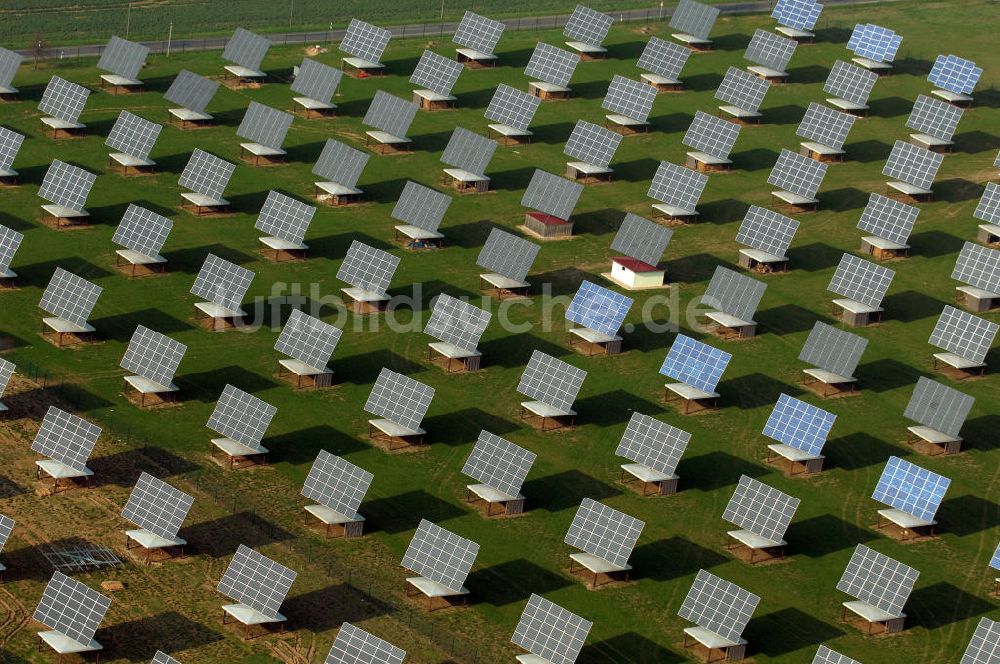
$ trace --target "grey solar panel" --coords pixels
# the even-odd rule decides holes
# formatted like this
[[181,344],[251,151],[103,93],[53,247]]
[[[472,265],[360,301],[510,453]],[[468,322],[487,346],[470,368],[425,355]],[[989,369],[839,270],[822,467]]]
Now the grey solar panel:
[[925,95],[919,95],[907,120],[906,126],[944,141],[951,141],[963,113],[963,109],[941,100],[934,99]]
[[539,41],[535,48],[524,71],[526,76],[535,78],[548,83],[565,87],[568,86],[579,60],[579,55]]
[[441,95],[447,96],[451,95],[452,90],[464,67],[461,63],[425,49],[413,73],[410,78],[410,82],[428,89]]
[[107,139],[104,143],[113,149],[119,150],[125,154],[143,159],[147,159],[162,129],[162,126],[146,119],[123,110],[120,114]]
[[612,79],[605,97],[602,103],[602,108],[640,122],[646,122],[655,101],[657,90],[652,86],[616,74]]
[[310,99],[328,104],[330,103],[340,83],[343,74],[342,70],[330,66],[309,58],[304,58],[290,87],[291,91],[298,93]]
[[735,240],[754,249],[783,258],[799,226],[799,222],[772,210],[751,205],[741,223]]
[[435,394],[435,389],[411,378],[384,368],[380,372],[364,407],[364,411],[385,418],[414,431],[418,430]]
[[964,653],[960,664],[996,664],[1000,659],[1000,623],[984,617],[979,622]]
[[208,254],[190,290],[191,293],[232,311],[239,311],[244,297],[254,277],[253,272],[212,254]]
[[146,472],[142,472],[122,512],[122,516],[134,524],[165,539],[174,539],[194,502],[193,497],[171,486]]
[[497,142],[460,127],[456,127],[441,157],[442,162],[455,168],[464,170],[476,175],[483,176],[497,148]]
[[113,35],[103,49],[97,65],[99,69],[112,73],[127,79],[135,80],[140,70],[145,63],[149,48],[145,45],[125,40]]
[[354,239],[337,273],[337,278],[352,285],[374,293],[385,293],[399,264],[399,258],[381,250],[375,249]]
[[918,571],[908,566],[863,545],[858,544],[840,580],[837,584],[837,589],[893,615],[900,615],[919,575]]
[[24,139],[23,135],[3,127],[0,127],[0,171],[10,171],[15,159]]
[[552,174],[536,168],[521,200],[522,206],[565,220],[569,219],[583,189],[583,185]]
[[744,54],[744,59],[759,65],[773,69],[780,72],[784,72],[796,49],[798,43],[792,39],[758,28],[755,32]]
[[543,660],[552,664],[574,664],[585,642],[593,623],[578,616],[536,594],[532,594],[519,620],[511,641]]
[[806,113],[796,130],[796,135],[817,142],[834,149],[839,150],[843,147],[857,117],[811,101]]
[[313,173],[349,188],[356,188],[359,179],[369,159],[369,155],[333,139],[328,139],[324,145],[322,152],[312,170]]
[[863,231],[871,233],[881,238],[900,244],[905,244],[909,237],[920,213],[920,209],[877,194],[871,194],[868,202],[859,220],[857,227]]
[[939,317],[929,339],[929,343],[975,363],[983,363],[997,333],[1000,328],[998,324],[946,305]]
[[748,71],[730,67],[714,95],[716,99],[732,104],[745,111],[752,112],[757,112],[770,88],[770,84],[767,80],[760,78]]
[[982,68],[976,66],[974,62],[951,54],[947,55],[938,55],[928,77],[929,81],[949,91],[959,94],[971,95],[983,72]]
[[690,0],[680,0],[672,13],[669,25],[672,28],[702,39],[708,39],[709,34],[719,14],[719,8],[707,5]]
[[535,349],[521,376],[517,389],[519,393],[542,402],[564,412],[570,411],[585,378],[587,372]]
[[270,39],[238,27],[227,42],[222,55],[224,60],[252,70],[258,70],[271,44]]
[[308,474],[300,494],[350,518],[357,518],[359,508],[374,477],[371,473],[347,461],[324,450],[320,450]]
[[3,547],[5,545],[11,534],[15,523],[14,519],[0,514],[0,551]]
[[523,282],[530,270],[540,248],[539,245],[496,228],[492,228],[490,233],[476,261],[477,266],[497,273],[514,281]]
[[495,122],[509,126],[524,132],[531,122],[541,102],[540,98],[500,83],[495,91],[484,114],[486,118]]
[[799,504],[800,500],[742,474],[723,515],[724,520],[772,542],[782,542],[785,534]]
[[0,271],[4,271],[9,270],[13,258],[23,239],[23,234],[0,224]]
[[119,366],[160,386],[171,386],[176,371],[187,349],[187,346],[147,327],[139,325],[134,332],[124,355]]
[[14,51],[2,48],[0,48],[0,87],[10,88],[13,80],[23,60],[24,56]]
[[931,379],[921,376],[918,380],[904,413],[904,417],[943,433],[957,438],[965,421],[975,402],[975,398]]
[[177,183],[195,192],[216,199],[220,199],[235,169],[235,165],[214,155],[198,149],[194,149]]
[[97,178],[95,174],[83,169],[54,159],[46,172],[38,192],[39,197],[52,203],[66,207],[72,210],[83,210],[90,191]]
[[861,664],[860,662],[832,650],[824,645],[820,645],[814,658],[811,664]]
[[571,39],[580,41],[593,46],[600,46],[605,38],[614,20],[611,16],[606,15],[581,5],[577,5],[564,27],[563,35]]
[[891,507],[928,522],[932,522],[950,483],[950,479],[891,455],[873,493],[872,498]]
[[604,560],[619,568],[627,567],[629,558],[645,524],[640,520],[588,498],[584,498],[578,509],[564,539],[565,543]]
[[325,660],[325,664],[402,664],[407,652],[386,641],[376,637],[350,623],[344,622]]
[[437,231],[445,214],[451,203],[451,196],[409,180],[405,183],[404,188],[391,213],[392,218],[431,232]]
[[[0,358],[0,396],[2,396],[5,391],[14,372],[16,367],[13,363],[7,360]],[[2,548],[2,542],[0,542],[0,548]]]
[[632,213],[627,213],[622,222],[610,247],[614,251],[652,266],[658,265],[673,234],[672,230],[664,227]]
[[481,337],[490,322],[492,314],[469,303],[446,294],[441,294],[435,300],[430,318],[424,330],[425,333],[468,352],[475,352]]
[[255,228],[274,237],[293,243],[302,243],[306,233],[316,211],[315,207],[304,203],[285,195],[272,190],[268,195],[261,209]]
[[96,285],[57,266],[40,300],[39,307],[44,311],[81,327],[86,327],[88,319],[103,289]]
[[496,45],[501,37],[506,26],[502,22],[487,18],[470,11],[466,11],[452,39],[454,43],[489,55],[493,54]]
[[172,657],[161,651],[157,651],[154,655],[153,659],[151,660],[150,664],[180,664],[180,662]]
[[879,77],[877,73],[870,72],[857,66],[837,59],[832,68],[824,84],[824,91],[851,102],[861,105],[867,104],[871,91]]
[[578,120],[564,148],[564,154],[581,160],[589,164],[606,168],[610,163],[622,139],[621,135],[609,129],[582,120]]
[[741,126],[697,110],[693,119],[681,142],[685,145],[704,152],[718,159],[728,159],[729,155],[739,136]]
[[713,307],[720,311],[745,321],[752,321],[760,301],[767,287],[765,283],[718,265],[703,297],[703,302],[708,306]]
[[782,149],[778,159],[768,177],[768,182],[784,190],[805,198],[814,199],[827,172],[828,163],[820,162],[786,149]]
[[459,591],[463,589],[464,584],[479,551],[479,544],[461,537],[426,520],[422,519],[405,553],[401,563],[403,567],[440,584],[450,590]]
[[650,38],[636,64],[639,68],[672,80],[677,80],[691,53],[690,50],[678,44],[664,40],[654,36]]
[[868,340],[858,335],[842,330],[821,322],[816,322],[799,354],[798,359],[840,376],[851,378],[868,344]]
[[943,155],[912,144],[897,140],[883,169],[883,174],[897,179],[923,189],[930,189],[937,172],[943,160]]
[[253,449],[262,449],[260,444],[273,417],[277,413],[277,408],[228,383],[224,388],[206,425],[210,429],[218,433]]
[[85,471],[87,461],[101,433],[101,428],[81,418],[50,405],[31,444],[31,450],[63,464],[77,471]]
[[293,120],[293,116],[289,113],[281,111],[251,100],[241,123],[236,131],[236,135],[271,148],[280,149]]
[[951,278],[993,293],[1000,292],[1000,251],[981,246],[970,242],[965,242],[956,261]]
[[353,18],[349,24],[344,38],[341,42],[339,48],[350,55],[375,63],[379,63],[382,55],[391,37],[390,31]]
[[849,254],[845,252],[826,290],[856,301],[871,307],[879,307],[884,296],[890,285],[895,273],[889,269]]
[[82,583],[56,571],[50,579],[34,612],[32,618],[59,633],[84,646],[89,647],[98,628],[111,604],[111,600]]
[[231,561],[217,587],[219,592],[251,608],[269,618],[278,618],[280,607],[297,576],[296,572],[257,552],[241,544]]
[[275,349],[311,367],[322,369],[326,367],[343,333],[341,329],[307,314],[299,309],[293,309],[275,344]]
[[646,466],[666,475],[674,475],[679,462],[690,441],[691,434],[664,422],[638,412],[633,413],[616,450],[616,455]]
[[382,90],[377,90],[363,119],[362,124],[398,137],[405,138],[414,117],[418,109],[417,105],[402,99]]
[[974,218],[987,222],[996,224],[1000,222],[1000,185],[991,182],[986,184],[985,190],[973,214]]
[[53,76],[46,87],[38,106],[39,110],[48,115],[68,122],[77,123],[88,99],[90,92],[87,88],[65,80],[57,76]]
[[510,496],[518,496],[524,481],[536,458],[535,454],[520,447],[490,432],[483,430],[479,435],[476,443],[462,470],[464,474],[497,490]]
[[665,161],[661,161],[654,176],[646,195],[662,203],[677,207],[685,210],[694,211],[707,184],[709,179],[708,175]]
[[165,99],[195,112],[203,113],[215,94],[219,86],[218,82],[193,73],[187,70],[181,70],[172,82],[169,88],[164,94]]
[[696,578],[678,611],[678,615],[732,642],[739,642],[743,631],[761,598],[733,584],[702,569],[698,571]]

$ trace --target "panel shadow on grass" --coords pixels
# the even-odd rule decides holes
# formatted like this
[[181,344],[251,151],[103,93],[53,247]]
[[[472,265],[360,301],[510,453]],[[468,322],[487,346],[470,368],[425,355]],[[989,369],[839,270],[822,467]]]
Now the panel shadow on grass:
[[814,272],[829,269],[837,266],[844,252],[843,251],[825,243],[814,242],[809,244],[790,248],[787,252],[791,270],[803,270],[807,272]]
[[49,406],[55,406],[65,410],[78,413],[105,408],[114,405],[102,397],[73,383],[53,383],[50,379],[46,387],[27,390],[4,398],[4,403],[10,410],[23,416],[32,413],[38,413],[38,420],[42,417]]
[[734,163],[733,168],[743,171],[752,172],[767,169],[771,169],[774,165],[778,158],[779,154],[773,150],[762,148],[755,148],[731,155],[731,157]]
[[484,429],[501,436],[508,434],[519,429],[518,425],[511,421],[488,413],[478,408],[472,407],[444,414],[436,415],[425,419],[422,425],[428,432],[428,437],[432,444],[442,444],[450,446],[462,445],[474,443],[480,432]]
[[526,600],[533,593],[544,595],[558,590],[570,585],[570,581],[563,576],[552,572],[524,558],[518,558],[486,568],[473,571],[468,578],[467,584],[477,602],[499,607]]
[[1000,524],[1000,504],[969,494],[946,499],[941,503],[936,517],[940,523],[939,530],[963,537],[993,529]]
[[912,109],[913,101],[899,96],[892,96],[890,97],[871,99],[869,102],[869,116],[874,117],[887,118],[896,117],[909,114]]
[[16,483],[16,482],[5,476],[0,476],[0,499],[9,499],[26,493],[27,489]]
[[908,290],[887,295],[883,300],[882,304],[888,318],[905,322],[910,322],[938,316],[946,303],[931,296],[912,290]]
[[697,283],[708,281],[712,276],[721,259],[714,255],[706,253],[700,253],[666,261],[665,266],[668,282]]
[[919,376],[926,375],[910,365],[905,365],[895,359],[883,358],[870,362],[860,364],[855,373],[859,383],[859,389],[868,390],[879,393],[913,385]]
[[701,204],[697,207],[699,214],[698,219],[702,222],[717,224],[726,224],[740,221],[744,218],[749,207],[747,203],[734,199],[720,199]]
[[[243,265],[255,261],[256,258],[239,251],[231,249],[221,244],[216,243],[210,245],[200,246],[165,252],[163,256],[167,259],[168,271],[194,275],[199,272],[208,254],[213,254],[223,259],[238,265]],[[190,294],[191,299],[196,297]]]
[[745,460],[725,452],[714,451],[704,455],[683,457],[679,463],[677,473],[681,478],[679,486],[680,491],[689,490],[712,491],[737,484],[743,474],[755,479],[771,471],[762,466]]
[[939,181],[933,184],[934,198],[939,201],[943,201],[951,203],[959,203],[979,198],[982,194],[983,188],[981,184],[961,178],[951,178]]
[[792,304],[785,304],[757,312],[756,318],[760,326],[758,333],[773,334],[780,336],[811,330],[816,322],[816,317],[814,313],[798,305]]
[[358,440],[326,424],[321,424],[278,436],[271,436],[266,439],[266,446],[270,451],[269,457],[272,462],[284,462],[294,465],[311,463],[321,449],[340,456],[369,449],[369,447]]
[[823,193],[823,198],[827,203],[827,209],[834,212],[841,212],[858,209],[859,210],[865,208],[870,194],[854,187],[844,187],[839,189],[828,191]]
[[118,657],[124,658],[131,662],[144,662],[150,660],[157,651],[173,652],[201,647],[222,640],[223,636],[219,633],[174,611],[168,612],[142,618],[104,628],[97,633],[97,638],[101,641]]
[[963,239],[951,234],[935,230],[916,233],[911,235],[908,241],[911,246],[911,255],[929,258],[959,253],[964,243]]
[[443,230],[447,236],[450,245],[466,249],[470,249],[482,247],[485,243],[491,230],[494,226],[492,221],[485,219],[448,226]]
[[906,604],[906,611],[910,618],[910,626],[918,625],[931,630],[987,614],[995,609],[995,605],[968,593],[947,582],[939,582],[928,586],[914,590]]
[[[806,111],[805,107],[791,104],[787,104],[778,107],[762,108],[763,120],[767,125],[775,126],[782,125],[798,124],[802,119]],[[776,154],[775,160],[778,158]]]
[[485,341],[479,344],[479,350],[483,353],[482,366],[487,369],[491,366],[497,366],[505,368],[518,368],[526,366],[534,350],[538,350],[554,357],[561,357],[569,354],[570,350],[567,346],[561,346],[539,337],[527,333],[523,334],[510,335]]
[[[751,409],[768,405],[774,404],[782,393],[792,396],[798,396],[804,392],[797,386],[788,384],[756,371],[721,383],[717,390],[722,396],[721,407],[730,404],[742,409]],[[731,352],[740,352],[736,350]]]
[[335,372],[334,378],[335,382],[362,385],[372,383],[376,380],[382,368],[386,368],[396,372],[408,375],[420,373],[426,370],[424,366],[408,359],[388,349],[381,349],[349,356],[334,356]]
[[11,541],[3,550],[2,561],[6,568],[3,574],[4,583],[8,583],[23,580],[46,581],[52,576],[53,568],[43,554],[40,546],[25,546],[14,548]]
[[148,308],[142,310],[103,318],[90,321],[102,338],[108,339],[120,342],[128,342],[139,324],[166,335],[184,332],[192,329],[192,325],[167,314],[160,309]]
[[422,518],[438,524],[468,514],[465,511],[423,490],[413,490],[393,496],[367,501],[362,508],[367,520],[366,527],[367,532],[381,531],[390,534],[395,534],[414,529]]
[[822,451],[826,455],[828,467],[842,468],[849,471],[856,470],[878,464],[884,464],[891,455],[901,456],[905,454],[904,450],[889,444],[865,432],[857,432],[829,440]]
[[866,543],[876,538],[875,534],[868,530],[856,526],[830,514],[825,514],[808,519],[791,523],[786,538],[790,544],[789,551],[791,555],[801,554],[813,558],[817,558],[852,547],[859,543]]
[[143,470],[161,478],[169,477],[198,470],[199,466],[162,448],[148,446],[141,448],[131,449],[104,456],[98,456],[88,460],[88,465],[94,472],[95,485],[106,485],[111,484],[124,487],[133,487]]
[[602,209],[573,215],[572,219],[574,223],[573,230],[574,235],[605,235],[617,232],[622,216],[620,211],[609,208]]
[[644,400],[631,393],[621,390],[614,390],[575,401],[574,408],[578,413],[577,421],[583,423],[604,427],[627,422],[635,411],[651,415],[663,412],[665,408],[660,404]]
[[584,498],[591,498],[597,502],[621,494],[622,490],[605,483],[574,469],[539,478],[530,479],[523,484],[522,492],[527,498],[526,505],[529,510],[540,509],[550,512],[556,512],[578,507]]
[[[212,520],[199,523],[181,529],[179,536],[188,541],[188,550],[195,554],[205,554],[215,558],[232,555],[241,543],[254,549],[278,542],[287,541],[294,538],[291,533],[270,522],[251,511],[242,511]],[[240,507],[237,496],[233,496],[233,509]]]
[[277,383],[271,379],[250,371],[240,366],[231,365],[203,372],[182,375],[175,378],[175,382],[180,389],[179,398],[183,401],[195,400],[204,403],[211,403],[217,401],[226,384],[231,384],[251,394],[274,387]]
[[704,547],[678,536],[668,538],[636,547],[630,559],[634,569],[632,576],[637,579],[650,579],[656,581],[667,581],[695,574],[700,569],[710,569],[726,562],[730,559],[716,551]]
[[49,282],[56,268],[60,267],[80,277],[90,281],[110,276],[110,272],[78,256],[67,256],[56,261],[49,261],[20,266],[16,268],[18,275],[18,282],[21,287],[28,286],[36,286],[44,288]]
[[865,163],[884,162],[890,154],[892,149],[892,145],[872,139],[845,144],[843,148],[846,152],[845,159],[849,162]]
[[655,642],[634,632],[628,632],[596,643],[584,646],[577,661],[578,664],[677,664],[690,660],[667,649]]
[[290,597],[282,604],[281,610],[288,618],[293,629],[304,627],[315,633],[327,631],[338,627],[344,622],[357,623],[389,614],[392,608],[348,583],[341,583]]
[[650,181],[658,168],[659,162],[653,159],[647,157],[630,161],[615,163],[614,166],[615,180],[633,182],[639,182]]
[[744,635],[750,642],[752,647],[770,657],[777,657],[808,648],[838,637],[844,634],[842,630],[830,624],[817,619],[796,608],[790,607],[752,619],[748,625]]
[[1000,415],[990,414],[967,420],[962,430],[964,447],[984,451],[993,450],[1000,446],[1000,436],[996,436],[1000,428]]

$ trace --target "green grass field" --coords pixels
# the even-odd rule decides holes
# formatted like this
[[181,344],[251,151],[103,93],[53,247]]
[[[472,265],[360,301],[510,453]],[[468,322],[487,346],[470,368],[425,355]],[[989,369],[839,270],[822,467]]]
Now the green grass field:
[[[146,662],[159,647],[185,662],[320,662],[342,621],[349,620],[409,651],[408,663],[510,662],[518,650],[508,642],[527,597],[534,591],[595,622],[580,664],[685,662],[678,607],[701,567],[763,597],[745,633],[753,662],[808,663],[820,642],[867,663],[957,662],[980,616],[999,617],[988,560],[1000,536],[998,380],[994,374],[957,385],[978,400],[964,429],[965,452],[953,458],[925,458],[902,443],[909,423],[901,414],[921,375],[955,384],[933,371],[928,336],[942,307],[955,298],[951,270],[962,242],[974,238],[977,223],[971,215],[1000,145],[1000,97],[992,85],[1000,66],[994,38],[1000,25],[990,2],[964,3],[913,3],[827,11],[819,44],[800,47],[791,65],[791,83],[768,92],[762,126],[742,130],[731,174],[713,175],[701,201],[702,223],[677,230],[665,258],[682,311],[703,292],[716,265],[736,264],[735,232],[748,204],[768,204],[767,176],[781,148],[797,149],[796,127],[809,101],[823,101],[822,83],[859,19],[890,26],[905,37],[894,75],[877,82],[870,118],[857,122],[847,146],[849,160],[831,167],[820,194],[822,211],[804,216],[791,250],[792,273],[767,277],[758,339],[731,343],[707,341],[734,354],[721,386],[722,410],[687,418],[660,401],[663,380],[656,372],[675,335],[640,326],[648,294],[636,294],[623,356],[587,359],[568,349],[562,305],[546,313],[539,287],[570,297],[583,277],[598,281],[609,265],[611,240],[626,210],[649,216],[648,184],[660,159],[683,164],[682,136],[695,110],[714,111],[712,95],[728,65],[737,65],[755,27],[772,25],[763,15],[719,20],[716,52],[692,55],[683,76],[690,90],[657,98],[650,134],[624,139],[611,184],[587,187],[576,210],[576,238],[544,244],[529,279],[538,287],[532,306],[511,308],[510,319],[532,327],[516,335],[492,324],[483,339],[484,370],[474,375],[447,375],[425,360],[428,301],[439,292],[479,299],[476,256],[491,227],[513,230],[521,221],[520,195],[535,167],[562,173],[564,144],[577,118],[602,123],[600,104],[612,73],[638,77],[634,63],[650,34],[664,34],[664,27],[616,26],[609,37],[610,59],[578,66],[571,101],[541,105],[532,145],[499,149],[489,169],[495,193],[455,198],[441,228],[450,242],[446,249],[418,254],[393,245],[390,211],[406,179],[437,186],[440,154],[456,124],[485,134],[484,109],[498,82],[525,89],[524,66],[536,40],[561,44],[560,34],[509,33],[500,45],[501,68],[463,73],[457,85],[458,111],[416,116],[413,155],[372,158],[361,180],[369,203],[344,209],[320,208],[309,232],[310,260],[276,265],[258,256],[254,221],[269,188],[307,199],[312,191],[311,167],[328,137],[361,145],[361,118],[377,87],[409,98],[408,77],[426,43],[393,42],[386,56],[392,77],[342,83],[337,119],[295,123],[286,142],[291,164],[267,169],[239,165],[226,193],[238,213],[222,219],[197,219],[179,210],[178,175],[196,146],[237,162],[236,128],[250,99],[288,109],[292,94],[282,81],[303,55],[297,48],[272,49],[264,64],[274,80],[257,91],[220,90],[210,108],[220,125],[200,132],[164,128],[154,153],[158,175],[126,179],[107,171],[104,140],[121,108],[166,123],[162,93],[181,67],[216,77],[223,69],[217,53],[152,58],[142,74],[150,92],[128,98],[93,92],[85,113],[86,139],[55,142],[44,136],[35,105],[52,74],[98,88],[93,61],[24,66],[15,82],[26,99],[0,107],[2,124],[29,136],[15,164],[26,184],[0,191],[0,223],[26,233],[12,267],[22,276],[20,289],[2,293],[4,357],[48,377],[48,387],[21,378],[3,399],[15,412],[2,424],[0,510],[19,519],[2,557],[8,569],[0,586],[0,662],[49,662],[49,653],[38,653],[31,614],[51,572],[35,546],[79,538],[112,546],[125,558],[120,510],[141,469],[196,495],[183,535],[191,544],[189,558],[148,568],[137,564],[77,577],[94,587],[109,579],[124,581],[99,633],[109,663]],[[802,389],[798,353],[815,320],[831,322],[827,284],[842,253],[858,248],[857,220],[870,192],[883,192],[882,167],[894,140],[908,138],[904,123],[915,96],[932,90],[925,77],[939,51],[975,59],[986,72],[935,184],[935,202],[922,205],[909,260],[896,262],[883,325],[854,331],[871,340],[857,374],[863,391],[855,397],[824,401]],[[332,362],[337,386],[324,391],[296,391],[276,377],[275,339],[290,306],[269,309],[265,330],[212,334],[198,328],[189,287],[209,251],[256,272],[248,300],[299,293],[315,298],[339,293],[335,271],[354,238],[403,257],[391,293],[416,296],[416,305],[394,315],[413,331],[369,330],[366,322],[328,306],[323,317],[347,328]],[[834,587],[855,545],[862,542],[921,570],[904,633],[887,638],[869,637],[839,621],[843,595]],[[482,545],[471,579],[473,607],[428,615],[402,595],[401,557],[420,518],[427,518]],[[224,598],[213,589],[239,543],[253,546],[300,573],[284,609],[293,631],[245,643],[218,618]],[[597,499],[647,522],[633,558],[634,581],[593,591],[569,575],[565,531],[584,497]],[[725,552],[722,512],[741,474],[748,474],[803,500],[787,536],[790,556],[784,563],[751,567]],[[869,497],[886,459],[895,453],[952,479],[936,539],[903,545],[872,529],[878,504]],[[298,491],[319,449],[344,456],[376,475],[364,505],[369,534],[359,541],[325,540],[309,528]],[[29,445],[46,406],[55,402],[105,427],[91,464],[98,487],[39,498]],[[539,454],[524,490],[530,511],[520,519],[486,520],[463,502],[467,479],[459,472],[480,430],[485,428]],[[619,461],[613,453],[632,410],[650,414],[694,434],[680,467],[681,494],[645,499],[617,483]],[[764,464],[763,422],[782,391],[837,413],[823,475],[795,480]],[[426,420],[429,450],[388,455],[367,443],[364,402],[382,366],[413,376],[438,391]],[[229,473],[210,461],[207,419],[226,382],[247,390],[279,408],[264,443],[273,453],[268,468]],[[542,434],[519,422],[515,386],[532,349],[540,349],[587,370],[574,431]],[[189,345],[177,378],[185,399],[180,407],[141,412],[122,397],[121,355],[138,323]],[[40,337],[39,297],[57,265],[105,288],[92,318],[102,342],[77,349],[56,349]],[[115,268],[111,236],[129,202],[173,217],[167,276],[130,280]],[[54,157],[100,174],[87,205],[97,224],[92,229],[57,232],[38,222],[38,184]],[[670,321],[662,306],[650,316],[659,325]],[[684,333],[705,338],[680,317]]]

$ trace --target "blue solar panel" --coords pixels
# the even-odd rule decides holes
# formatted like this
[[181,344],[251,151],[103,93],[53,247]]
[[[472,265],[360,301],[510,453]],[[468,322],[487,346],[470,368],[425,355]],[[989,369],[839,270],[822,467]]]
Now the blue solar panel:
[[976,66],[974,62],[951,54],[938,56],[928,77],[930,82],[946,90],[960,94],[971,94],[983,72],[982,68]]
[[721,351],[684,335],[678,334],[658,373],[687,384],[708,393],[713,393],[732,356],[728,353]]
[[574,297],[566,312],[566,318],[595,331],[601,332],[609,336],[616,336],[633,302],[632,299],[584,280]]
[[903,38],[891,30],[874,24],[857,24],[847,44],[847,48],[859,56],[880,62],[891,62],[894,58]]
[[932,521],[950,483],[949,479],[896,457],[890,457],[872,496],[876,500],[926,521]]
[[779,0],[771,14],[779,23],[785,26],[802,30],[811,30],[815,25],[823,9],[822,5],[812,0]]
[[819,455],[825,443],[830,430],[834,423],[836,416],[824,410],[785,394],[781,394],[763,430],[765,435],[779,442],[813,455]]
[[1000,545],[999,543],[990,562],[990,566],[994,569],[1000,570]]

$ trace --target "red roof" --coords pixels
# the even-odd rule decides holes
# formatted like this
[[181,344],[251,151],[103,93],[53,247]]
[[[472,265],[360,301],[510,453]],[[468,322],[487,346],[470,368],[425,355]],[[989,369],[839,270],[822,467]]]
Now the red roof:
[[536,211],[531,211],[526,214],[542,224],[549,225],[560,225],[569,224],[573,222],[556,217],[552,215]]
[[630,257],[614,257],[611,262],[618,264],[631,271],[638,273],[661,271],[658,267],[654,266]]

